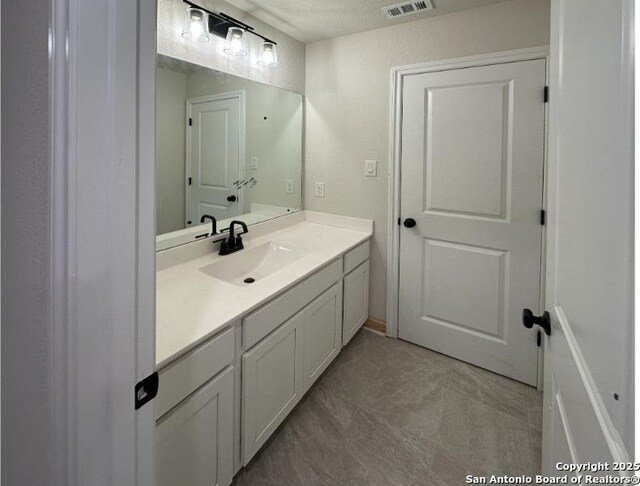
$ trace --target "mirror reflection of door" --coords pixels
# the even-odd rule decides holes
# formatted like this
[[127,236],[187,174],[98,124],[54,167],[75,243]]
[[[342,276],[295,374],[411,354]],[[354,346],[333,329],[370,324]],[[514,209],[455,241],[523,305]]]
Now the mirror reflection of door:
[[243,158],[244,126],[242,112],[244,105],[244,93],[240,91],[218,95],[187,99],[187,114],[189,121],[187,128],[187,143],[186,166],[187,173],[186,202],[186,223],[200,224],[200,218],[206,214],[214,216],[218,220],[230,218],[241,214],[240,194],[234,183],[239,180],[241,175],[240,162]]

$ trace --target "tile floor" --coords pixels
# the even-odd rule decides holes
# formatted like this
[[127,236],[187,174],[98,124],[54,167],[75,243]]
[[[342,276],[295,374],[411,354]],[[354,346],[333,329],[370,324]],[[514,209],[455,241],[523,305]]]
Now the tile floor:
[[273,485],[283,486],[340,485],[392,486],[433,485],[463,485],[467,474],[536,474],[540,470],[542,397],[534,388],[400,340],[390,339],[363,329],[343,351],[254,460],[236,479],[236,486]]

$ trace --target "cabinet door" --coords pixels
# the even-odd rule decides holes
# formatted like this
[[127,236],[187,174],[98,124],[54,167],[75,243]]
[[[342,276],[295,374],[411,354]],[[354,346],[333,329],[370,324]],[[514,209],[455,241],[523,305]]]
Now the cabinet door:
[[313,301],[304,311],[304,332],[305,340],[304,373],[305,393],[338,354],[341,348],[342,336],[342,282],[339,282]]
[[243,371],[242,383],[243,389],[243,461],[245,466],[299,401],[303,393],[303,311],[301,311],[254,347],[243,355],[242,361]]
[[369,261],[367,260],[344,277],[344,312],[343,335],[342,339],[343,346],[347,344],[368,318],[369,296]]
[[192,486],[229,486],[233,477],[233,410],[234,368],[230,367],[201,388],[164,416],[156,424],[156,485],[161,486],[187,485]]

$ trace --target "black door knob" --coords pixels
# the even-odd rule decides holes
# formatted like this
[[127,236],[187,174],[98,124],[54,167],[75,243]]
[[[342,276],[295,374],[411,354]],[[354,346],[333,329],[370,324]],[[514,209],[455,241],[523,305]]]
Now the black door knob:
[[406,219],[405,219],[404,223],[403,223],[406,228],[412,228],[416,226],[416,221],[412,218],[408,218]]
[[551,334],[551,323],[550,316],[549,312],[545,311],[541,316],[535,316],[530,309],[523,309],[522,316],[522,322],[525,327],[531,329],[535,323],[536,324],[543,328],[543,329],[548,336],[552,335]]
[[237,199],[238,198],[234,195],[231,195],[227,197],[227,201],[231,202],[235,202]]

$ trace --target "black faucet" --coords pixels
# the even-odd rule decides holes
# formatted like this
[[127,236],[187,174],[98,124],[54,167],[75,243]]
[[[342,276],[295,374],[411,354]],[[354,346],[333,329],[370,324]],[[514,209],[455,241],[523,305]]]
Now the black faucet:
[[213,236],[217,234],[217,222],[215,217],[210,215],[205,214],[201,217],[200,222],[200,223],[204,223],[206,220],[210,220],[212,224],[212,231],[211,236]]
[[219,254],[222,255],[227,255],[243,249],[244,247],[241,235],[234,235],[234,226],[237,225],[241,226],[243,230],[243,234],[248,233],[248,229],[246,224],[244,222],[236,220],[232,220],[230,224],[229,229],[229,235],[228,240],[223,240],[221,244]]

